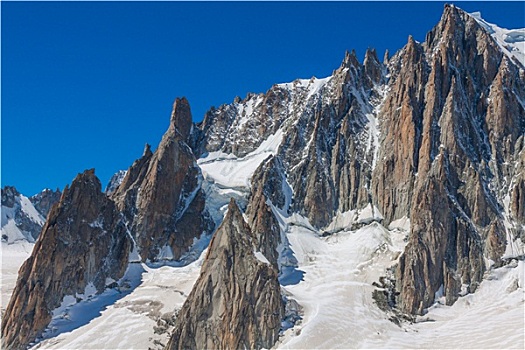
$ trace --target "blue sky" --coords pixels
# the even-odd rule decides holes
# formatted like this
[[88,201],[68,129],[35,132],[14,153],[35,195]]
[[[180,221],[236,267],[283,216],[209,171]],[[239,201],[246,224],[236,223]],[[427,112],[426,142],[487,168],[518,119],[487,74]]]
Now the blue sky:
[[[361,61],[367,47],[375,47],[381,59],[386,48],[394,52],[405,44],[410,33],[419,41],[423,41],[427,32],[440,20],[444,2],[244,2],[216,3],[188,2],[9,2],[1,1],[2,86],[1,105],[2,185],[14,185],[24,194],[31,195],[46,187],[62,188],[72,180],[78,172],[94,167],[104,186],[115,171],[128,168],[141,154],[145,143],[150,143],[155,148],[168,125],[172,102],[178,96],[186,96],[191,104],[194,121],[200,121],[209,107],[231,102],[237,96],[245,97],[248,92],[264,92],[274,84],[312,76],[325,77],[338,67],[346,50],[355,49]],[[458,6],[470,12],[480,10],[485,20],[509,28],[525,27],[525,6],[523,2],[456,2]]]

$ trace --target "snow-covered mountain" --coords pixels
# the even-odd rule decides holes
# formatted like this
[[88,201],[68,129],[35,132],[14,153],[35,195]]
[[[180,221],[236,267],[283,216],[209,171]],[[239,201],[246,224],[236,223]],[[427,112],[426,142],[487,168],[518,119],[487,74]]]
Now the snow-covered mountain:
[[[524,346],[523,321],[525,210],[525,68],[523,60],[523,29],[509,30],[484,22],[479,13],[469,14],[448,4],[437,24],[420,44],[411,37],[401,50],[379,61],[376,51],[369,49],[362,63],[349,51],[330,77],[303,79],[272,86],[271,90],[210,109],[201,123],[192,124],[188,100],[176,99],[168,130],[154,153],[147,144],[143,155],[125,172],[116,173],[104,194],[93,172],[82,173],[74,181],[47,222],[28,263],[22,269],[2,325],[2,343],[9,348],[30,346],[50,348],[286,348],[429,348],[436,347],[511,348]],[[69,249],[47,250],[65,244]]]
[[[34,242],[38,236],[49,211],[49,207],[38,206],[43,200],[49,200],[54,201],[54,194],[52,199],[48,194],[55,193],[60,197],[60,191],[54,192],[50,190],[45,190],[41,193],[29,198],[19,193],[14,187],[7,186],[1,189],[2,195],[1,222],[2,242],[10,244],[20,241]],[[39,211],[36,206],[40,209]]]
[[61,193],[58,189],[55,191],[47,189],[31,197],[27,197],[19,193],[15,187],[7,186],[1,189],[1,244],[0,248],[2,267],[2,276],[1,301],[2,313],[6,307],[16,282],[18,271],[23,262],[30,256],[34,243],[41,231],[47,216],[53,204],[57,203],[60,198]]

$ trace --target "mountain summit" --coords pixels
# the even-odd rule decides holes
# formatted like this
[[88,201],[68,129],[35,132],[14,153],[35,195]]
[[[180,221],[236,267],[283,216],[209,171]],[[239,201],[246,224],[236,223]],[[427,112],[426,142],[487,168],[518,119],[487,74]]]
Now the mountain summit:
[[[116,174],[104,194],[92,170],[79,175],[51,211],[29,259],[22,267],[2,325],[2,343],[8,348],[22,348],[46,335],[44,331],[66,298],[94,285],[96,294],[123,286],[125,270],[138,263],[145,271],[132,295],[110,307],[89,326],[104,334],[110,315],[118,315],[138,331],[143,329],[131,323],[136,314],[153,330],[149,333],[155,347],[171,349],[192,348],[349,347],[427,347],[443,332],[450,347],[464,346],[465,330],[476,332],[461,307],[483,313],[490,302],[503,308],[490,307],[496,320],[508,316],[519,325],[499,330],[492,342],[505,348],[522,339],[523,264],[525,231],[525,68],[522,58],[523,30],[507,30],[485,22],[478,13],[470,14],[447,4],[440,20],[421,43],[410,36],[402,49],[380,61],[374,48],[367,50],[363,64],[349,51],[330,77],[303,79],[272,86],[266,93],[253,94],[209,110],[201,123],[192,124],[190,106],[184,97],[175,100],[168,129],[154,152],[147,144],[142,156],[125,171]],[[42,342],[44,346],[77,347],[87,331],[82,328]],[[450,306],[435,323],[444,329],[467,323],[459,341],[428,322],[443,304]],[[18,195],[10,190],[5,203],[12,206]],[[475,333],[473,348],[489,336]],[[92,338],[92,347],[111,346]],[[157,297],[167,290],[171,293],[168,299]],[[446,323],[452,313],[458,322]],[[123,326],[114,324],[113,335]],[[169,279],[174,270],[178,277]]]

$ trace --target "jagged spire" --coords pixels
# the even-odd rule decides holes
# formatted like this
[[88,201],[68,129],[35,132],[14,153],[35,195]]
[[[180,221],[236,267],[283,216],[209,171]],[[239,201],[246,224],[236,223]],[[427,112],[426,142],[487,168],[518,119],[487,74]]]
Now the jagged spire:
[[151,146],[147,143],[146,143],[144,148],[142,157],[148,156],[152,155]]
[[375,83],[379,83],[382,77],[382,71],[381,64],[377,57],[376,50],[373,48],[368,48],[365,54],[365,58],[363,63],[366,73],[371,80]]
[[346,51],[344,59],[341,65],[341,67],[345,68],[349,68],[351,66],[357,67],[359,66],[359,62],[356,56],[355,48],[354,50],[353,48],[351,52]]
[[165,349],[199,348],[248,348],[252,349],[271,348],[278,339],[280,326],[284,311],[281,297],[277,269],[261,260],[260,252],[255,252],[251,238],[251,231],[234,199],[230,199],[228,211],[221,225],[215,233],[209,245],[207,255],[202,265],[199,277],[178,315],[171,338]]
[[189,136],[191,130],[192,122],[192,117],[190,107],[188,100],[184,97],[180,98],[176,98],[174,103],[170,121],[170,128],[177,130],[182,137],[186,140]]

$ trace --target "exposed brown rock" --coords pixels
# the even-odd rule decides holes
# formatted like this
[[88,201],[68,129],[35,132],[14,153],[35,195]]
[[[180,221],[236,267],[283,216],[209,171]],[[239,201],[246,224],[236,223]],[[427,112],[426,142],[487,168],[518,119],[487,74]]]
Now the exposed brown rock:
[[[364,71],[365,75],[369,78],[371,82],[375,84],[379,84],[383,78],[383,71],[382,73],[383,68],[380,63],[378,59],[377,54],[375,49],[367,49],[363,63]],[[370,83],[367,88],[371,88],[374,86]]]
[[419,149],[421,142],[422,114],[425,100],[424,89],[427,79],[428,66],[425,59],[423,48],[410,37],[407,44],[391,61],[389,68],[393,75],[390,85],[392,90],[387,96],[379,115],[381,124],[382,136],[377,166],[374,170],[372,185],[373,196],[379,209],[387,222],[409,215],[415,183],[415,175],[418,171],[419,161]]
[[7,307],[2,324],[2,347],[9,349],[18,349],[23,348],[40,335],[51,320],[52,310],[59,306],[64,296],[83,292],[88,283],[93,283],[99,293],[103,291],[107,277],[117,280],[121,278],[126,270],[131,243],[114,203],[101,192],[101,186],[92,169],[78,175],[73,182],[70,188],[66,187],[58,205],[54,206],[29,258],[21,267],[18,280],[11,299]]
[[246,211],[247,222],[252,229],[253,243],[256,250],[261,252],[276,269],[278,269],[278,257],[279,259],[278,247],[281,242],[281,237],[279,224],[271,208],[267,202],[269,201],[277,207],[286,210],[285,188],[283,168],[279,158],[272,156],[261,164],[255,172],[251,181],[252,187],[249,202]]
[[137,243],[139,253],[143,261],[149,260],[154,261],[158,259],[161,252],[166,246],[170,248],[174,259],[179,259],[200,235],[211,230],[212,223],[204,207],[204,194],[201,188],[202,176],[196,162],[192,151],[187,144],[192,125],[190,108],[187,100],[183,98],[175,101],[169,127],[154,154],[147,145],[142,157],[131,166],[121,184],[112,196],[128,220],[128,226]]
[[115,202],[119,210],[125,215],[129,222],[132,222],[133,218],[137,214],[135,205],[140,187],[143,182],[149,167],[151,159],[153,155],[149,144],[146,144],[144,150],[143,155],[132,164],[126,173],[120,185],[109,195]]
[[[509,80],[504,72],[515,70],[490,37],[469,15],[452,6],[446,6],[441,22],[426,36],[425,55],[431,58],[423,108],[420,113],[422,120],[422,137],[418,155],[417,179],[414,184],[414,194],[410,215],[412,227],[410,240],[400,261],[398,276],[401,281],[401,305],[403,310],[410,313],[421,313],[434,302],[434,293],[443,285],[447,303],[451,304],[457,299],[461,284],[466,285],[468,293],[475,291],[482,278],[485,269],[484,256],[500,265],[506,242],[506,229],[502,219],[502,196],[509,189],[501,179],[515,177],[514,147],[525,129],[523,125],[525,121],[523,108],[510,93],[504,95],[503,91],[515,91],[522,83],[517,73]],[[486,98],[488,90],[495,100]]]
[[255,255],[252,234],[239,209],[232,198],[223,222],[214,235],[208,249],[207,255],[203,263],[200,276],[178,315],[172,335],[166,349],[239,349],[243,348],[256,349],[272,347],[277,340],[284,311],[276,269],[269,264],[261,261]]

